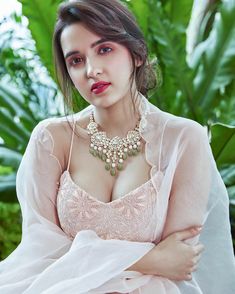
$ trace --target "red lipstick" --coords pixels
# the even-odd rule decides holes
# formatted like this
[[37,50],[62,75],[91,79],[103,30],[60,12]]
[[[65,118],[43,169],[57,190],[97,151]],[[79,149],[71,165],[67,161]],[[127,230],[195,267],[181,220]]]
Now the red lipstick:
[[106,90],[110,84],[111,83],[103,82],[105,81],[100,81],[98,82],[93,84],[91,88],[91,91],[96,94],[98,94]]

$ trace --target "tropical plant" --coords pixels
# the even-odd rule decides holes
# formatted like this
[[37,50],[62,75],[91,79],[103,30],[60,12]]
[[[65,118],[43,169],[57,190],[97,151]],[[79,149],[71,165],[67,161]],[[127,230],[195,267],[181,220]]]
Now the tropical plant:
[[[22,19],[14,15],[13,17],[17,25],[9,29],[4,29],[4,23],[8,23],[7,28],[12,21],[12,18],[5,19],[1,26],[0,37],[0,111],[0,166],[9,167],[1,170],[0,177],[0,200],[6,202],[16,202],[16,191],[15,186],[16,172],[33,128],[42,119],[51,115],[58,114],[59,110],[59,105],[55,101],[57,93],[57,88],[45,69],[41,64],[32,39],[22,25]],[[26,35],[17,37],[18,26],[25,31]],[[17,44],[17,50],[14,49]]]
[[16,247],[19,243],[21,239],[21,225],[22,221],[20,213],[20,208],[18,204],[16,203],[13,204],[5,203],[0,202],[0,260],[1,260],[7,257]]

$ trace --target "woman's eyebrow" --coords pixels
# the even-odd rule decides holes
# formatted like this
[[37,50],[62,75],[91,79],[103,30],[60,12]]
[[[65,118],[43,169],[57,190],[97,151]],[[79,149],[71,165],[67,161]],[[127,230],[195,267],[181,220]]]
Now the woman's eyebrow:
[[[102,38],[97,41],[91,44],[90,48],[93,48],[98,45],[105,42],[109,41],[110,40],[106,38]],[[66,59],[70,56],[75,54],[79,54],[80,52],[77,50],[73,51],[71,51],[67,53],[66,52],[65,59]]]

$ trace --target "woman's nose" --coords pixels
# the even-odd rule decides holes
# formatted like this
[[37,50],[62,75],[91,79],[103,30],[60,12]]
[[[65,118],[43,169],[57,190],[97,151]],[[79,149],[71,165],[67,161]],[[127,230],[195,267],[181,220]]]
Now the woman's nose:
[[87,78],[93,78],[97,76],[98,74],[102,73],[102,71],[100,67],[101,66],[99,66],[93,61],[87,59],[86,64],[86,72]]

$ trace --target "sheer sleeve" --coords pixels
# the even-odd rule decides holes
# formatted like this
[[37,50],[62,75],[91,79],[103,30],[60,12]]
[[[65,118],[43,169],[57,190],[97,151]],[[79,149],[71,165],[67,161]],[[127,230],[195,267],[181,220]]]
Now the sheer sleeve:
[[[179,137],[180,141],[178,148],[176,163],[176,167],[171,189],[169,200],[168,210],[163,235],[164,238],[172,233],[192,226],[203,225],[204,217],[205,217],[211,183],[211,168],[208,154],[209,150],[209,141],[205,129],[198,124],[193,122],[184,127]],[[194,237],[194,243],[198,238],[199,237]]]
[[[17,248],[7,259],[0,263],[0,293],[19,293],[29,285],[32,281],[43,269],[51,264],[63,251],[68,249],[69,241],[59,226],[56,210],[56,196],[58,187],[59,179],[62,169],[59,159],[52,154],[54,143],[51,135],[46,128],[47,122],[44,121],[38,124],[33,131],[17,173],[16,183],[17,195],[21,208],[23,221],[22,230],[22,239],[20,244]],[[55,242],[52,242],[54,237],[59,240],[60,246]]]
[[24,202],[21,197],[26,197],[24,200],[30,203],[31,211],[24,211],[24,207],[22,204],[23,225],[23,229],[26,230],[31,227],[31,221],[35,218],[29,213],[36,210],[40,216],[41,223],[48,221],[57,225],[59,224],[56,211],[56,197],[59,184],[59,179],[62,172],[62,167],[58,158],[53,154],[54,144],[53,138],[51,134],[45,126],[45,123],[40,123],[34,130],[17,173],[17,180],[16,185],[17,189],[17,193],[20,203]]
[[208,137],[204,128],[195,122],[187,120],[183,120],[184,125],[182,128],[182,120],[178,120],[181,127],[179,131],[177,123],[174,119],[173,126],[167,136],[168,144],[170,141],[174,142],[172,152],[169,152],[175,166],[170,190],[166,215],[166,219],[162,235],[162,239],[174,232],[193,226],[202,225],[202,230],[200,234],[183,242],[190,244],[202,243],[204,247],[197,271],[193,272],[191,281],[182,281],[177,283],[181,294],[192,293],[211,293],[215,294],[224,292],[233,294],[235,290],[235,262],[230,228],[229,213],[229,200],[226,188],[217,169],[216,164],[210,146]]
[[[64,168],[64,147],[63,136],[55,133],[63,127],[53,128],[49,119],[38,124],[33,131],[21,163],[17,173],[17,194],[21,207],[23,220],[22,239],[18,247],[10,256],[0,263],[0,294],[22,293],[26,294],[79,293],[87,293],[91,289],[96,289],[100,293],[99,286],[105,283],[105,290],[111,287],[135,288],[144,284],[150,277],[142,277],[141,273],[124,271],[154,247],[153,243],[143,243],[115,240],[104,240],[99,238],[95,232],[89,230],[79,232],[73,241],[67,237],[60,227],[56,207],[56,198],[61,174]],[[130,286],[126,286],[126,276],[135,278]]]

